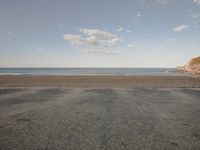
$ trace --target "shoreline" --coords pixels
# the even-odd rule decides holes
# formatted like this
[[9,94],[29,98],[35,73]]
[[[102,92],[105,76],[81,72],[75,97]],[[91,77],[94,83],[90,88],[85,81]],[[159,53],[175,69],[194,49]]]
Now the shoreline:
[[146,88],[200,88],[200,77],[198,76],[45,76],[39,76],[9,75],[1,75],[0,78],[0,87],[74,87],[99,87],[103,88],[116,87],[116,88],[123,87]]

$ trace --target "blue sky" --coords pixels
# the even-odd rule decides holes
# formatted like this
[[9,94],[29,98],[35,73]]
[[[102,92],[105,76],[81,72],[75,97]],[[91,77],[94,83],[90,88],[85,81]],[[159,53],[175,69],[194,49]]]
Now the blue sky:
[[0,67],[174,67],[185,64],[191,58],[200,55],[200,0],[16,0],[0,0]]

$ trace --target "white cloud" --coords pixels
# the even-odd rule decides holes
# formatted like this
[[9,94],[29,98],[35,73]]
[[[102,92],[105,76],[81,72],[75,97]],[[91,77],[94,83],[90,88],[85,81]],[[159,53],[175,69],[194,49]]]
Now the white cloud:
[[83,34],[83,36],[72,34],[68,34],[63,36],[64,39],[68,41],[73,45],[75,44],[77,45],[81,45],[86,46],[86,50],[83,51],[87,52],[102,53],[109,54],[113,52],[114,53],[116,53],[117,50],[114,50],[113,46],[119,41],[119,38],[116,37],[116,35],[110,33],[105,31],[103,31],[96,29],[82,29],[82,28],[78,30]]
[[66,40],[70,41],[72,45],[73,44],[82,44],[82,40],[83,40],[79,35],[69,34],[65,35],[62,37]]
[[129,44],[128,43],[127,48],[134,48],[136,46],[133,44]]
[[65,35],[62,37],[66,40],[67,40],[73,45],[77,44],[78,45],[89,45],[98,47],[97,46],[101,44],[95,39],[97,38],[93,36],[85,38],[80,38],[82,37],[78,35],[68,34],[66,35]]
[[133,32],[130,30],[125,31],[128,33]]
[[184,24],[180,25],[179,25],[174,28],[173,31],[178,32],[180,32],[184,30],[189,28],[191,26],[187,25],[182,25]]
[[200,7],[200,0],[193,0],[193,3],[199,5]]
[[94,40],[98,43],[100,43],[100,45],[105,46],[111,46],[115,44],[115,43],[119,41],[119,40],[116,36],[116,35],[110,33],[105,31],[103,31],[96,29],[80,29],[80,32],[90,37],[87,38],[89,38],[93,37],[97,40]]
[[122,28],[121,26],[120,28],[116,30],[119,32],[120,32],[124,30],[123,26]]
[[171,38],[172,39],[167,39],[166,42],[173,42],[175,40]]

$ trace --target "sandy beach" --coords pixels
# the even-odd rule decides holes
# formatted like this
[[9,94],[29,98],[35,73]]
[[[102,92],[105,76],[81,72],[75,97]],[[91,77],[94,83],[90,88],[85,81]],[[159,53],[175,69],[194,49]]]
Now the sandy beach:
[[135,77],[113,76],[90,76],[59,76],[0,76],[0,150],[45,150],[57,150],[124,150],[122,149],[131,150],[166,150],[196,150],[200,149],[200,78],[196,77]]
[[29,0],[0,0],[0,127],[0,150],[200,150],[200,46],[199,42],[200,36],[200,0]]
[[143,87],[145,88],[158,87],[165,88],[163,87],[173,88],[180,87],[182,88],[187,87],[189,88],[200,87],[200,77],[177,76],[19,76],[7,75],[3,76],[4,75],[0,76],[0,87],[80,87],[100,87],[104,88],[109,87],[113,87],[117,88],[124,87]]

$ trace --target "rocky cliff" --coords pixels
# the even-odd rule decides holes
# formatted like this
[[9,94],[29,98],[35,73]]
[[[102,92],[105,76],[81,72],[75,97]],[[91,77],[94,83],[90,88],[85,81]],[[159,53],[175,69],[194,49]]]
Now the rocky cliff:
[[194,58],[191,60],[185,65],[177,68],[178,71],[187,72],[187,73],[196,74],[200,74],[200,57],[195,57],[197,58]]

